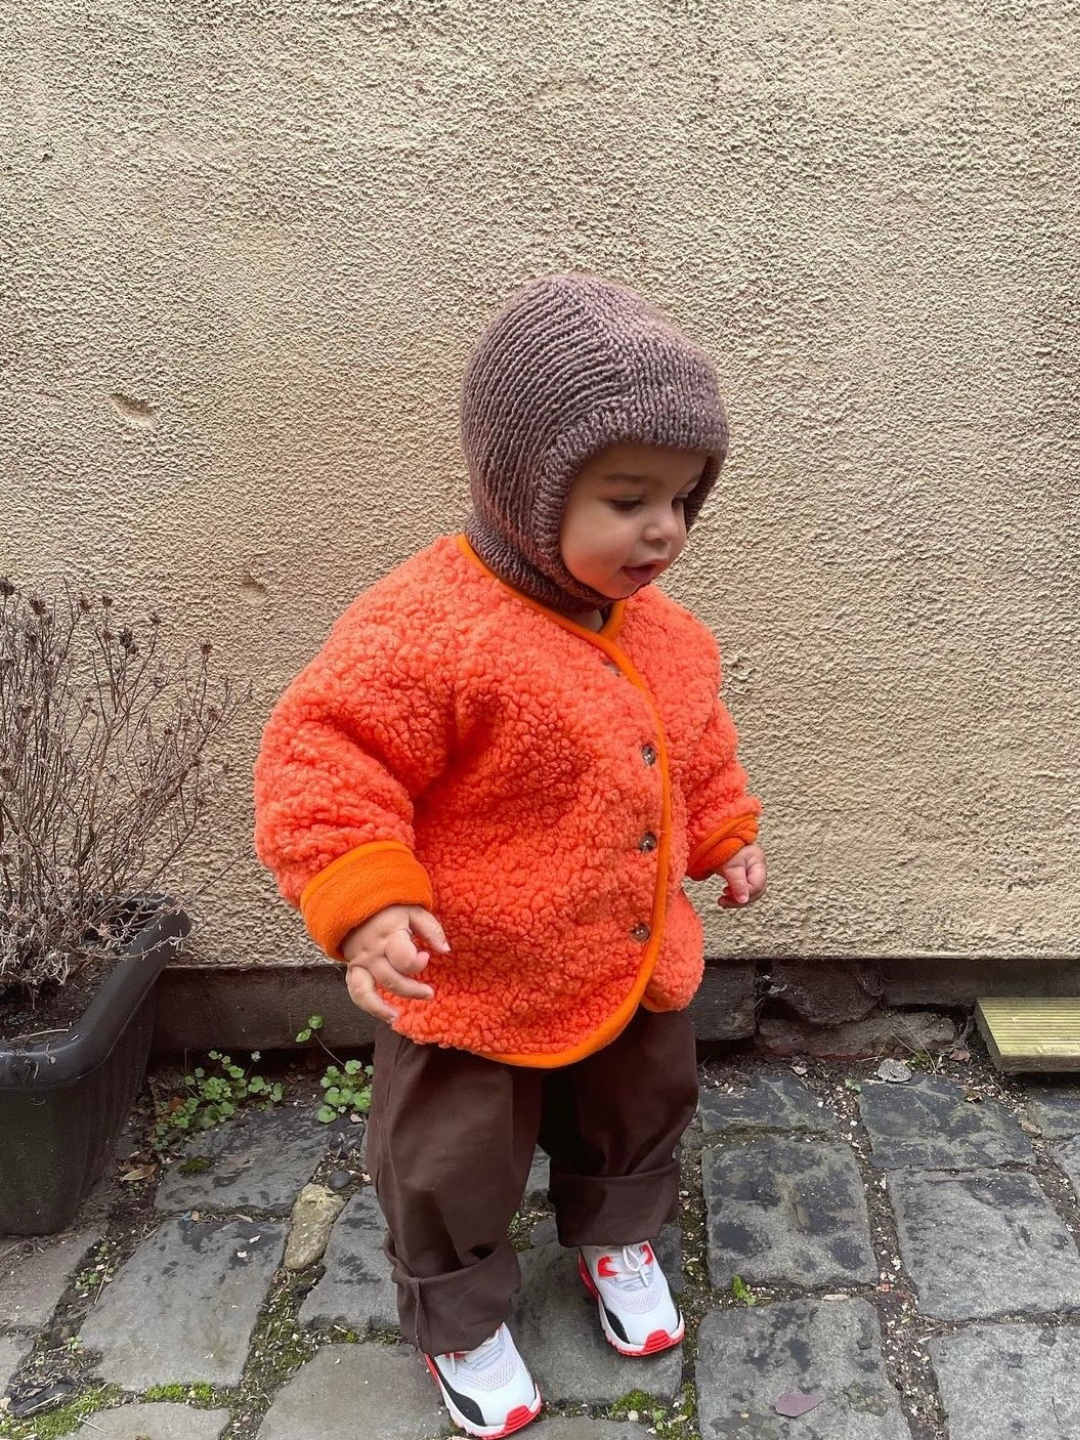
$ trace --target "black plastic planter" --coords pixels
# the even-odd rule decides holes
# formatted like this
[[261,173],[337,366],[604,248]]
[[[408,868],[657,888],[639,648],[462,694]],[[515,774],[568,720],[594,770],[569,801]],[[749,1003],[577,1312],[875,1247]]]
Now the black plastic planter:
[[155,982],[191,926],[186,914],[176,910],[155,915],[133,936],[82,1017],[61,1037],[51,1037],[30,1048],[14,1047],[0,1039],[0,1234],[47,1235],[67,1227],[112,1154],[146,1069],[153,1027]]

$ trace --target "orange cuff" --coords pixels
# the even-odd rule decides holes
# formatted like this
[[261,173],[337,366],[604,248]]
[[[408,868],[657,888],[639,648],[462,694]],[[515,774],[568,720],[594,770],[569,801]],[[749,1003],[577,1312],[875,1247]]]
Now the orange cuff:
[[744,846],[755,843],[758,835],[758,819],[756,815],[744,815],[729,819],[691,852],[686,867],[688,877],[695,880],[701,880],[714,873]]
[[306,886],[300,897],[300,909],[309,933],[317,945],[332,958],[344,962],[339,946],[350,931],[386,907],[396,904],[433,907],[433,893],[427,874],[407,846],[394,840],[360,846],[341,856],[317,874]]

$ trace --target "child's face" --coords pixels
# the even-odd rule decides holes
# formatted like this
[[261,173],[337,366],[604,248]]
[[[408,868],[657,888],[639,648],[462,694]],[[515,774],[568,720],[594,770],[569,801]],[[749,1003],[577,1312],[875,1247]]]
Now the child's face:
[[613,600],[626,598],[672,565],[687,541],[683,504],[702,476],[707,459],[706,453],[648,445],[622,444],[611,446],[591,458],[576,475],[567,500],[560,529],[560,549],[564,564],[574,578]]

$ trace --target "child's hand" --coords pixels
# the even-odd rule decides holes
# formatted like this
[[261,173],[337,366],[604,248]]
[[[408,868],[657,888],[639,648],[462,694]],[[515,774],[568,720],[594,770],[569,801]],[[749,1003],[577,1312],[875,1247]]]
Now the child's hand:
[[764,852],[758,844],[751,844],[743,847],[719,868],[718,872],[726,882],[726,888],[719,898],[718,903],[723,908],[734,908],[743,906],[760,897],[766,889],[767,867]]
[[439,923],[424,907],[396,905],[384,909],[350,932],[342,943],[341,949],[346,961],[346,984],[350,997],[357,1006],[377,1018],[392,1024],[398,1017],[397,1012],[384,1002],[375,990],[376,983],[393,994],[407,998],[430,999],[434,993],[431,987],[408,977],[421,974],[430,960],[430,952],[416,948],[414,934],[437,951],[448,954],[450,947]]

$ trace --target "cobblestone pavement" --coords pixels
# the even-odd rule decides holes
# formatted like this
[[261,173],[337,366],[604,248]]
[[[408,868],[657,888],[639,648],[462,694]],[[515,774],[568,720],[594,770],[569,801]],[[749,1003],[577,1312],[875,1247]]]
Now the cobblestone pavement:
[[[656,1246],[688,1313],[688,1338],[682,1350],[638,1362],[619,1358],[602,1340],[593,1308],[546,1212],[545,1158],[537,1156],[516,1230],[524,1281],[510,1321],[549,1407],[529,1433],[539,1440],[634,1440],[647,1434],[708,1440],[1078,1440],[1080,1418],[1080,1086],[1008,1082],[955,1065],[879,1080],[872,1064],[846,1068],[741,1059],[705,1065],[699,1119],[686,1137],[681,1215]],[[421,1360],[395,1337],[396,1318],[378,1208],[364,1170],[358,1126],[320,1126],[310,1105],[243,1114],[193,1144],[136,1206],[115,1181],[67,1234],[40,1240],[0,1239],[0,1435],[46,1439],[69,1431],[87,1440],[428,1440],[451,1432]]]

